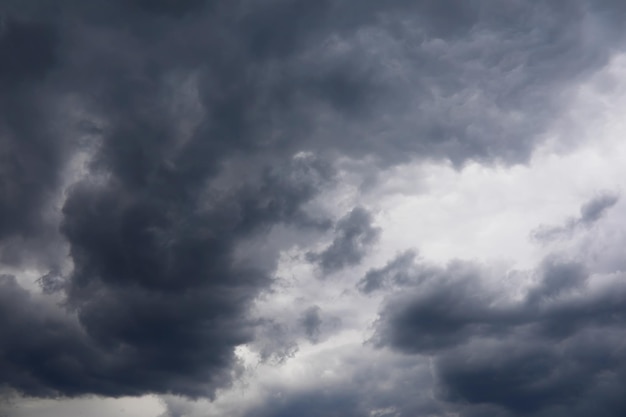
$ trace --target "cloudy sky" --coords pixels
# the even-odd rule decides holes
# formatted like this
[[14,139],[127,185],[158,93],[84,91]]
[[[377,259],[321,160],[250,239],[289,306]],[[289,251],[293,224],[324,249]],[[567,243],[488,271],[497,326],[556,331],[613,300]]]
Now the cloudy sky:
[[609,417],[626,415],[626,201],[623,180],[626,176],[626,3],[613,0],[0,0],[0,417],[483,417]]

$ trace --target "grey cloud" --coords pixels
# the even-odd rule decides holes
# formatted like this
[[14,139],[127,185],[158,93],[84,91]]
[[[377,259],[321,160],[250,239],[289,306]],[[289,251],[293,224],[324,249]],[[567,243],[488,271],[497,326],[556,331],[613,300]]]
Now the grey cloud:
[[332,417],[346,416],[351,417],[363,416],[367,415],[366,409],[361,408],[358,398],[353,392],[336,392],[321,390],[319,391],[311,391],[293,395],[281,401],[275,401],[274,404],[269,404],[264,408],[256,408],[250,415],[266,417],[286,417],[296,415],[307,417],[327,416]]
[[458,349],[442,355],[438,360],[439,378],[443,385],[442,397],[457,404],[487,404],[505,411],[507,415],[565,416],[570,415],[581,416],[591,414],[602,416],[616,416],[622,414],[626,405],[618,393],[624,381],[624,367],[615,351],[619,338],[609,332],[588,330],[556,344],[533,339],[529,342],[518,340],[489,344],[475,344],[465,349]]
[[169,396],[167,397],[162,397],[161,400],[166,409],[164,413],[161,414],[157,417],[184,417],[187,415],[191,415],[193,408],[192,404],[182,398]]
[[[43,24],[12,24],[3,34],[2,53],[25,53],[12,67],[2,68],[3,78],[55,83],[59,96],[69,90],[88,102],[87,108],[104,120],[86,144],[94,153],[89,177],[72,186],[63,207],[61,231],[68,243],[74,270],[64,278],[53,271],[40,279],[45,292],[63,291],[69,311],[67,320],[76,315],[75,329],[60,319],[48,341],[45,320],[24,315],[13,315],[10,325],[42,335],[40,343],[29,343],[27,335],[16,332],[2,347],[4,370],[0,383],[32,396],[74,396],[88,394],[114,396],[166,393],[211,397],[217,388],[228,385],[237,368],[233,347],[253,339],[253,320],[247,316],[250,303],[269,282],[269,270],[240,267],[233,263],[232,252],[239,240],[266,231],[277,223],[314,224],[299,207],[317,193],[331,174],[324,163],[309,157],[284,160],[278,151],[236,179],[216,188],[211,185],[227,160],[264,154],[262,133],[254,137],[250,119],[255,104],[247,100],[262,95],[255,82],[245,83],[241,65],[229,61],[228,52],[211,45],[220,29],[196,40],[193,31],[218,18],[213,14],[192,15],[179,3],[104,4],[96,1],[89,7],[65,1],[62,15],[52,13]],[[68,153],[55,138],[43,134],[32,110],[41,104],[26,84],[15,87],[14,101],[25,104],[15,110],[15,139],[6,147],[23,167],[7,173],[6,184],[25,194],[23,199],[5,197],[7,226],[19,228],[6,233],[20,233],[42,209],[43,198],[55,191],[55,179],[62,169],[59,160]],[[180,116],[167,100],[167,77],[174,72],[197,71],[202,48],[215,51],[216,66],[198,79],[208,85],[199,94],[197,127],[186,134],[182,130]],[[186,19],[184,39],[177,39],[175,19]],[[57,28],[58,38],[44,38],[46,27]],[[216,78],[225,90],[217,93],[208,86]],[[55,51],[35,53],[35,48],[51,48]],[[41,78],[54,69],[56,79]]]
[[594,197],[582,205],[580,209],[580,216],[570,219],[563,226],[547,226],[543,225],[536,229],[531,233],[531,237],[535,240],[541,242],[549,242],[558,239],[567,238],[581,228],[588,228],[600,220],[610,208],[614,206],[619,200],[619,196],[614,193],[609,193],[605,192]]
[[3,263],[17,266],[30,257],[23,252],[31,245],[43,250],[45,245],[35,242],[40,237],[48,237],[53,233],[46,219],[46,208],[57,187],[62,167],[65,161],[65,148],[68,142],[60,133],[55,125],[55,110],[49,108],[54,71],[57,67],[59,42],[55,25],[49,22],[32,19],[17,18],[0,15],[0,88],[2,92],[0,99],[0,197],[0,259]]
[[417,253],[413,251],[406,251],[388,262],[384,267],[371,269],[366,274],[358,283],[358,287],[361,292],[368,294],[381,289],[387,288],[395,284],[401,284],[414,277],[410,270],[416,258]]
[[606,212],[609,209],[615,205],[619,200],[618,195],[610,193],[605,193],[593,198],[582,206],[580,210],[580,222],[586,225],[592,224],[599,220]]
[[24,83],[43,78],[55,66],[57,59],[56,50],[58,43],[54,26],[46,22],[22,20],[9,17],[4,17],[0,22],[0,78],[5,89],[12,83]]
[[57,293],[63,290],[66,283],[66,279],[59,270],[53,269],[39,278],[37,282],[42,290],[44,294],[50,294]]
[[293,357],[299,349],[298,340],[298,333],[292,329],[288,324],[278,322],[274,320],[263,319],[256,327],[256,332],[253,345],[255,349],[258,353],[261,361],[274,364],[282,364],[288,359]]
[[[385,271],[385,289],[397,291],[387,299],[377,326],[374,347],[390,346],[401,355],[388,357],[385,349],[374,359],[356,347],[349,360],[340,367],[343,379],[335,383],[325,381],[306,389],[274,388],[275,398],[271,397],[261,406],[252,408],[247,415],[278,416],[300,414],[316,416],[333,415],[408,417],[416,415],[515,416],[584,415],[589,412],[603,416],[621,415],[623,404],[618,394],[624,375],[619,359],[620,341],[623,336],[623,315],[619,306],[623,302],[624,286],[618,279],[608,288],[587,287],[588,273],[583,265],[555,257],[547,258],[535,272],[538,281],[521,301],[510,300],[506,294],[484,284],[484,268],[472,262],[455,261],[442,268],[416,260],[414,251],[400,254],[377,272]],[[599,398],[608,403],[598,406]]]
[[576,263],[562,263],[555,260],[545,260],[542,274],[542,278],[539,284],[529,291],[526,297],[529,303],[539,303],[556,298],[571,291],[579,289],[585,285],[589,274],[584,265]]
[[[334,162],[339,158],[372,158],[372,169],[416,158],[446,159],[458,165],[470,160],[524,162],[561,105],[560,97],[574,81],[602,66],[623,34],[617,21],[611,39],[589,39],[584,25],[604,19],[586,2],[454,2],[445,7],[434,1],[351,2],[290,0],[250,1],[36,1],[5,0],[0,35],[0,147],[0,246],[2,263],[27,268],[34,265],[52,271],[41,279],[46,291],[57,291],[65,300],[66,314],[50,317],[39,314],[37,301],[6,276],[0,289],[3,340],[1,384],[35,396],[99,394],[114,396],[166,393],[209,397],[236,374],[235,346],[253,340],[255,320],[249,317],[250,304],[270,282],[272,261],[261,267],[238,265],[232,254],[238,243],[282,223],[302,227],[321,227],[302,207],[332,180]],[[367,212],[358,208],[337,224],[335,240],[314,258],[327,273],[360,261],[378,234]],[[473,316],[442,318],[451,329],[485,326],[493,331],[492,312],[450,290],[439,292],[441,301],[468,305]],[[62,173],[79,150],[91,155],[85,174],[68,190],[60,190]],[[61,237],[45,214],[59,196],[66,196],[61,213]],[[68,246],[74,269],[65,276],[58,271],[66,256],[47,248]],[[573,306],[565,304],[540,316],[547,323]],[[445,313],[424,301],[418,307],[437,318]],[[354,394],[337,407],[348,415]],[[69,126],[62,116],[78,113],[76,125]],[[598,209],[591,208],[582,214],[593,219]],[[230,165],[243,168],[229,176]],[[416,324],[427,331],[435,331],[426,323]],[[458,343],[450,331],[447,344]],[[293,157],[306,151],[313,157]]]
[[324,273],[331,273],[341,269],[347,266],[358,264],[367,253],[370,248],[377,240],[379,236],[380,230],[372,225],[373,220],[371,214],[363,208],[357,207],[338,221],[335,229],[336,237],[328,247],[319,253],[308,253],[307,259],[318,264]]
[[[59,336],[45,341],[47,323],[43,318],[35,320],[26,315],[12,315],[9,323],[17,329],[27,328],[42,338],[39,344],[29,343],[27,335],[18,332],[2,346],[7,372],[3,373],[1,382],[27,395],[42,396],[65,395],[71,396],[89,393],[113,396],[138,395],[148,392],[181,394],[192,396],[211,396],[216,388],[228,384],[236,368],[233,348],[253,338],[253,324],[247,313],[250,302],[269,281],[267,271],[242,268],[233,265],[230,256],[234,242],[241,236],[258,231],[276,222],[298,220],[298,199],[306,200],[310,194],[299,187],[291,191],[288,176],[281,177],[282,186],[265,187],[274,180],[270,174],[258,188],[244,188],[201,213],[196,204],[161,200],[158,193],[144,199],[133,198],[122,189],[81,184],[74,189],[65,206],[63,231],[70,242],[74,271],[61,286],[67,297],[67,303],[78,319],[77,329],[70,333],[63,321],[57,323]],[[68,367],[63,366],[66,350],[74,353]],[[46,287],[59,284],[56,277],[45,281]],[[24,302],[28,309],[37,310],[36,304]],[[39,365],[40,357],[47,358],[44,364]]]
[[[389,346],[406,353],[432,356],[434,360],[439,399],[458,407],[462,415],[473,415],[485,407],[490,407],[503,415],[584,415],[589,412],[602,416],[621,415],[626,404],[616,396],[626,374],[619,358],[619,345],[625,331],[623,305],[626,289],[621,279],[601,288],[588,286],[589,274],[583,265],[555,259],[547,259],[537,272],[540,280],[521,301],[510,301],[482,284],[480,267],[455,264],[441,270],[429,280],[417,279],[399,295],[393,296],[382,311],[374,341],[380,346]],[[606,398],[606,405],[598,403],[598,398]]]
[[338,322],[337,317],[325,317],[319,306],[314,305],[305,309],[298,315],[292,317],[291,313],[274,318],[261,318],[257,324],[254,340],[249,344],[258,354],[262,362],[274,364],[282,364],[288,359],[293,358],[300,348],[299,343],[305,340],[314,344],[320,342],[330,331],[335,329]]
[[335,360],[343,365],[335,380],[316,380],[306,388],[275,386],[260,405],[250,408],[245,416],[281,417],[298,415],[315,417],[328,416],[351,416],[408,417],[418,415],[432,416],[441,415],[445,409],[430,395],[429,386],[433,382],[425,363],[416,363],[410,358],[394,356],[378,356],[370,357],[371,352],[365,353],[356,348],[354,354],[344,362],[339,357]]
[[482,270],[472,263],[454,262],[445,268],[433,270],[432,274],[425,275],[418,272],[414,280],[415,291],[403,291],[401,296],[395,297],[381,314],[380,325],[374,340],[379,345],[390,345],[409,352],[435,352],[441,349],[461,343],[481,332],[497,333],[501,325],[505,327],[510,319],[507,314],[496,307],[490,307],[496,297],[481,284]]
[[201,11],[202,7],[206,5],[207,2],[203,0],[183,0],[179,1],[167,0],[133,0],[130,2],[134,4],[138,7],[148,12],[167,16],[180,17],[189,13]]
[[304,329],[306,335],[310,341],[315,342],[318,340],[320,333],[320,328],[322,324],[322,319],[320,316],[320,308],[317,306],[312,306],[303,312],[301,316],[300,321]]
[[[1,325],[3,336],[0,342],[0,365],[3,370],[0,381],[2,385],[37,396],[49,396],[54,394],[58,386],[69,392],[76,390],[79,385],[89,381],[106,386],[106,381],[95,378],[102,364],[95,364],[93,360],[97,353],[91,346],[76,323],[60,314],[53,314],[46,306],[36,302],[28,292],[19,286],[15,278],[5,275],[0,277],[0,293]],[[90,367],[91,378],[84,378],[86,371],[85,367]]]
[[[471,3],[456,1],[444,7],[429,1],[416,2],[394,1],[382,5],[376,2],[315,2],[275,0],[260,4],[248,1],[226,2],[204,2],[197,0],[174,2],[160,0],[155,2],[133,1],[125,8],[121,2],[93,2],[88,6],[69,0],[56,7],[82,25],[68,25],[66,59],[72,64],[65,73],[84,74],[73,81],[83,80],[101,104],[111,100],[118,90],[123,101],[129,99],[128,83],[150,89],[160,82],[143,71],[142,63],[151,63],[151,71],[202,69],[207,109],[221,121],[219,128],[206,134],[228,135],[233,140],[245,131],[254,130],[257,145],[272,131],[278,113],[287,123],[281,122],[281,137],[275,138],[287,151],[303,147],[358,156],[372,155],[391,163],[411,157],[448,158],[459,164],[471,158],[523,161],[533,148],[536,126],[544,126],[552,112],[558,111],[559,103],[551,99],[573,79],[605,64],[611,46],[591,42],[580,28],[588,23],[586,2],[577,1],[567,7],[546,1],[530,5],[519,2],[503,5],[495,2]],[[118,50],[88,44],[95,41],[123,43],[125,47]],[[333,132],[318,126],[312,112],[323,115]],[[43,1],[31,6],[40,17],[51,9]],[[536,104],[551,110],[540,115],[529,110]],[[521,112],[531,119],[517,121],[507,115]],[[401,74],[391,74],[386,62],[400,69]],[[476,112],[473,105],[486,105],[488,111]],[[20,9],[16,2],[10,2],[8,10]],[[370,38],[367,44],[360,37],[365,33]],[[394,112],[398,117],[390,118],[384,112]]]

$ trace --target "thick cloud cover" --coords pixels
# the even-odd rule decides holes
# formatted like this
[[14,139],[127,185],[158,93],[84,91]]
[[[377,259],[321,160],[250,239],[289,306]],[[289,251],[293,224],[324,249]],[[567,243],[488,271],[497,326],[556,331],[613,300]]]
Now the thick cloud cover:
[[[46,128],[29,109],[58,101],[65,95],[77,95],[93,113],[83,115],[89,131],[76,140],[92,155],[86,172],[67,189],[59,228],[68,245],[72,268],[64,279],[53,272],[41,277],[45,291],[62,290],[67,311],[67,323],[60,318],[48,330],[45,316],[17,313],[10,322],[16,329],[27,328],[37,336],[32,340],[19,332],[4,341],[1,358],[3,370],[1,382],[23,394],[38,396],[94,394],[117,396],[167,392],[195,396],[211,396],[217,387],[227,385],[234,371],[234,347],[252,338],[250,318],[246,316],[249,304],[269,280],[268,271],[235,265],[231,254],[239,241],[279,223],[313,226],[317,224],[301,208],[333,174],[326,164],[307,155],[292,157],[270,144],[264,145],[263,132],[252,134],[253,118],[259,80],[254,77],[246,87],[246,67],[214,54],[229,54],[214,45],[217,32],[195,42],[197,48],[207,48],[208,56],[181,47],[198,28],[218,18],[215,11],[190,19],[182,28],[192,31],[179,39],[179,25],[170,19],[183,19],[187,14],[182,4],[159,3],[75,5],[69,2],[51,12],[46,3],[33,4],[34,11],[8,19],[3,31],[2,52],[17,57],[1,74],[16,88],[13,99],[27,108],[16,108],[15,131],[6,135],[8,159],[3,200],[7,239],[38,231],[35,227],[60,177],[64,142],[37,130]],[[8,312],[15,303],[26,305],[25,312],[38,306],[7,276],[4,306]],[[178,74],[200,84],[218,82],[215,87],[197,88],[179,93]],[[59,90],[42,99],[30,90],[36,81]],[[229,177],[229,158],[249,158],[253,160],[235,167],[235,177]],[[194,76],[205,64],[213,68]],[[209,7],[192,1],[188,7]],[[49,21],[38,22],[50,11]],[[265,157],[263,147],[274,150]]]
[[[271,293],[284,241],[263,250],[270,255],[258,262],[243,262],[236,253],[244,245],[261,241],[280,226],[302,235],[333,230],[330,243],[312,246],[303,258],[326,274],[345,274],[366,260],[383,233],[368,208],[353,204],[338,215],[319,210],[315,200],[341,181],[339,171],[354,162],[365,167],[358,174],[374,179],[380,170],[411,161],[437,161],[459,167],[470,161],[508,165],[528,161],[582,79],[606,64],[623,39],[621,20],[626,10],[618,1],[437,1],[177,0],[88,1],[6,0],[0,4],[0,326],[0,386],[24,396],[45,397],[95,395],[114,397],[165,394],[212,398],[243,372],[235,348],[247,344],[258,347],[262,359],[285,364],[303,340],[315,346],[328,336],[325,309],[312,303],[292,308],[290,328],[252,313],[259,296]],[[384,304],[374,340],[408,354],[433,356],[438,401],[457,405],[469,415],[484,407],[510,415],[575,412],[617,416],[625,407],[618,394],[626,377],[620,360],[624,291],[617,275],[602,287],[582,263],[549,260],[536,273],[537,285],[515,301],[483,283],[484,268],[472,262],[455,262],[444,268],[423,263],[410,251],[363,276],[356,296],[366,298],[404,288]],[[412,413],[444,413],[431,398],[414,404],[407,390],[363,402],[358,383],[378,374],[356,359],[365,368],[353,370],[357,385],[330,392],[315,388],[261,409],[254,415],[368,415],[375,408],[379,416]],[[582,207],[580,217],[561,227],[535,233],[540,241],[593,225],[618,201],[617,194],[603,194]],[[402,370],[386,379],[427,385],[426,376]],[[363,391],[381,392],[383,384],[363,384]],[[35,274],[43,290],[32,289]]]

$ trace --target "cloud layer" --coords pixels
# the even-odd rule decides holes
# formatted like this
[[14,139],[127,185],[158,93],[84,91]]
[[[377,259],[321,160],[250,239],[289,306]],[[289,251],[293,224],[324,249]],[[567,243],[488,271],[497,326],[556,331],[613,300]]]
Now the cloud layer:
[[[556,158],[591,144],[571,108],[591,78],[612,66],[623,47],[625,6],[616,1],[393,1],[285,0],[31,1],[5,0],[0,11],[0,389],[18,399],[165,395],[166,415],[312,416],[577,415],[618,416],[626,412],[620,393],[626,384],[623,352],[625,287],[622,282],[626,267],[613,247],[621,242],[619,190],[574,196],[567,209],[579,208],[579,215],[532,215],[533,207],[521,211],[536,223],[525,233],[541,261],[532,268],[509,268],[487,260],[444,255],[446,262],[425,259],[417,244],[394,246],[386,197],[439,198],[437,173],[428,177],[429,166],[445,167],[461,175],[473,166],[506,176],[523,166],[530,170],[541,151]],[[492,235],[489,230],[463,236],[463,226],[489,209],[490,201],[477,201],[465,210],[461,191],[443,196],[434,211],[452,207],[458,217],[436,233],[457,227],[469,254]],[[616,98],[620,77],[605,78],[593,85],[599,95]],[[396,221],[403,233],[395,242],[417,241],[410,218]],[[408,165],[421,176],[402,179],[402,190],[387,191]],[[249,400],[234,407],[233,392],[249,384]],[[418,209],[412,214],[425,224],[441,213]],[[508,227],[493,217],[491,228]]]

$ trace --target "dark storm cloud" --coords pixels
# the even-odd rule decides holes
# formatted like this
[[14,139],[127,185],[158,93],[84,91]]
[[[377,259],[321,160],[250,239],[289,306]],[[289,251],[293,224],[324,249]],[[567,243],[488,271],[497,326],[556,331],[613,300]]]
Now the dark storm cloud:
[[601,219],[609,209],[619,202],[619,195],[612,193],[602,193],[591,199],[580,207],[580,215],[576,218],[569,219],[563,226],[541,226],[531,233],[531,237],[535,240],[541,242],[549,242],[558,239],[570,237],[574,233],[581,228],[586,228],[590,227]]
[[[96,364],[92,361],[99,353],[92,349],[78,325],[61,314],[51,313],[50,308],[36,301],[27,291],[20,287],[13,276],[2,275],[0,279],[0,320],[3,336],[0,341],[0,366],[2,370],[1,381],[11,388],[38,396],[53,396],[59,388],[69,392],[75,391],[79,385],[90,381],[84,377],[84,368],[94,366],[93,375],[97,375],[99,369],[103,364]],[[106,380],[91,381],[106,387]]]
[[328,247],[319,253],[311,253],[307,255],[307,259],[318,264],[324,273],[331,273],[341,269],[347,266],[358,264],[367,253],[370,248],[377,240],[380,233],[380,229],[372,225],[373,220],[371,214],[363,208],[357,207],[351,211],[337,222],[335,229],[336,237]]
[[[574,81],[604,64],[615,42],[587,37],[586,25],[599,21],[583,2],[452,2],[447,7],[432,1],[355,2],[294,0],[246,1],[39,1],[5,0],[0,35],[0,159],[0,234],[3,263],[25,267],[46,265],[51,271],[42,278],[45,292],[60,291],[68,312],[51,317],[39,312],[39,303],[7,276],[0,286],[2,342],[0,383],[27,395],[41,396],[95,394],[116,396],[163,392],[206,397],[230,381],[235,370],[234,347],[254,338],[249,305],[270,281],[271,268],[238,265],[233,254],[239,243],[283,223],[299,227],[321,227],[303,208],[332,178],[334,158],[371,158],[375,163],[391,164],[416,157],[449,159],[458,165],[470,159],[524,161],[541,131],[559,110],[559,95]],[[530,320],[516,311],[489,310],[455,291],[431,289],[443,303],[463,302],[470,317],[448,317],[425,300],[416,308],[442,320],[443,329],[419,321],[416,327],[441,333],[450,347],[469,337],[472,325],[490,335],[502,331],[499,321]],[[337,238],[315,259],[328,272],[359,262],[378,235],[366,210],[356,209],[336,225]],[[45,213],[62,194],[61,230],[74,270],[62,275],[63,256],[51,261],[43,249],[58,241]],[[61,190],[61,176],[78,151],[91,155],[87,167],[67,190]],[[565,304],[540,316],[546,324],[576,308]],[[79,113],[77,126],[67,126],[63,117]],[[349,416],[350,398],[337,407]],[[622,35],[615,25],[614,40]],[[430,348],[442,345],[433,338]]]
[[[62,320],[54,324],[59,330],[47,329],[45,318],[32,319],[28,316],[13,315],[11,321],[17,329],[27,329],[41,336],[36,344],[17,333],[3,344],[2,357],[9,371],[2,373],[1,382],[27,395],[42,396],[94,393],[111,396],[138,395],[148,392],[173,393],[194,396],[210,396],[215,388],[227,384],[232,376],[230,367],[234,366],[234,347],[252,339],[252,322],[246,315],[248,304],[269,281],[265,271],[236,267],[229,256],[238,237],[257,232],[277,222],[299,221],[298,203],[312,195],[303,184],[292,184],[286,171],[277,179],[269,172],[256,187],[248,186],[232,191],[233,195],[212,199],[211,206],[204,209],[188,200],[166,200],[158,194],[137,196],[118,185],[79,184],[72,191],[64,209],[63,231],[70,242],[74,271],[63,287],[67,295],[68,306],[75,312],[81,330],[68,333]],[[67,367],[61,366],[66,362],[64,349],[76,351]],[[37,304],[17,301],[35,311]],[[58,334],[48,342],[43,335]],[[61,286],[56,277],[53,284]]]
[[57,185],[64,158],[65,138],[60,135],[54,123],[54,111],[48,108],[51,92],[50,79],[57,64],[59,41],[55,25],[49,22],[3,16],[0,11],[0,108],[0,262],[19,266],[29,255],[22,252],[39,236],[51,234],[45,220],[45,208]]
[[12,82],[17,83],[23,83],[44,77],[49,70],[54,67],[56,59],[56,52],[57,42],[55,28],[46,22],[30,21],[24,21],[5,16],[0,22],[0,77],[5,87]]
[[[547,2],[531,6],[520,2],[505,5],[456,2],[444,8],[429,2],[394,1],[383,6],[373,2],[359,2],[358,7],[346,2],[273,1],[267,2],[216,2],[179,6],[186,12],[167,11],[174,6],[145,6],[142,1],[122,14],[105,5],[97,6],[116,19],[113,33],[100,28],[82,42],[72,39],[80,48],[72,58],[82,73],[91,73],[95,62],[106,64],[98,70],[104,75],[117,75],[116,88],[127,89],[121,79],[152,89],[146,64],[165,66],[172,70],[201,69],[203,103],[221,123],[206,134],[225,136],[238,144],[228,148],[250,152],[263,144],[269,152],[309,149],[334,154],[338,152],[356,157],[371,156],[388,164],[414,157],[448,158],[459,164],[470,158],[523,161],[533,148],[537,134],[558,112],[560,92],[572,81],[605,64],[609,49],[587,37],[586,25],[601,24],[588,16],[581,1],[567,7]],[[90,52],[88,42],[97,37],[104,43],[118,43],[129,34],[146,44],[157,39],[164,46],[140,49],[139,57],[126,48],[118,51],[106,48]],[[128,20],[134,23],[131,33],[121,24]],[[254,144],[244,139],[254,129]],[[539,113],[532,110],[538,105],[545,110]],[[93,54],[107,54],[107,60]],[[396,24],[402,18],[407,24]]]
[[177,1],[173,0],[131,0],[131,3],[148,12],[176,17],[180,17],[192,12],[196,12],[202,9],[206,2],[203,0],[181,0]]
[[[65,278],[53,270],[40,279],[45,292],[63,291],[70,314],[49,324],[45,317],[16,314],[3,326],[35,332],[36,342],[17,330],[2,345],[3,372],[0,383],[26,395],[41,396],[96,394],[112,396],[170,393],[211,397],[216,388],[227,385],[235,372],[234,347],[252,339],[252,321],[246,316],[251,301],[269,282],[268,271],[237,266],[231,254],[240,240],[271,229],[277,223],[317,226],[301,208],[333,174],[326,163],[311,156],[296,157],[264,143],[263,128],[253,119],[263,97],[262,83],[254,77],[248,80],[246,61],[215,43],[220,29],[207,29],[206,38],[196,38],[194,32],[215,21],[216,15],[190,16],[181,3],[134,3],[127,6],[95,2],[90,8],[68,2],[60,4],[61,15],[51,14],[49,23],[10,23],[4,28],[1,53],[13,57],[11,67],[3,62],[2,76],[13,83],[24,81],[10,98],[23,105],[6,124],[20,123],[4,148],[17,168],[6,175],[5,214],[9,236],[21,233],[29,224],[21,225],[20,219],[41,213],[46,190],[51,194],[61,168],[54,156],[62,153],[61,142],[38,131],[37,98],[29,89],[53,67],[58,89],[80,95],[103,122],[88,147],[93,154],[89,175],[68,189],[60,228],[68,243],[74,270]],[[186,133],[181,128],[188,114],[178,114],[167,96],[167,78],[178,72],[201,71],[203,64],[212,67],[199,77],[198,104],[199,122]],[[13,283],[3,288],[3,305],[9,312],[14,291],[26,310],[37,310],[36,304]],[[238,158],[252,159],[234,178],[222,178],[227,165]],[[177,23],[162,16],[188,19],[179,34]],[[58,40],[51,35],[54,26],[60,27]],[[33,4],[34,16],[42,12]]]
[[626,404],[618,394],[626,378],[626,370],[620,358],[623,338],[626,333],[624,303],[626,299],[626,288],[621,277],[599,286],[589,280],[589,273],[583,265],[549,258],[537,272],[539,280],[521,301],[511,301],[481,284],[480,269],[473,265],[453,264],[426,279],[419,277],[414,280],[414,284],[389,300],[380,316],[375,342],[411,354],[429,355],[434,359],[439,399],[457,405],[462,415],[479,415],[482,407],[490,407],[503,415],[583,415],[616,416],[626,412]]

